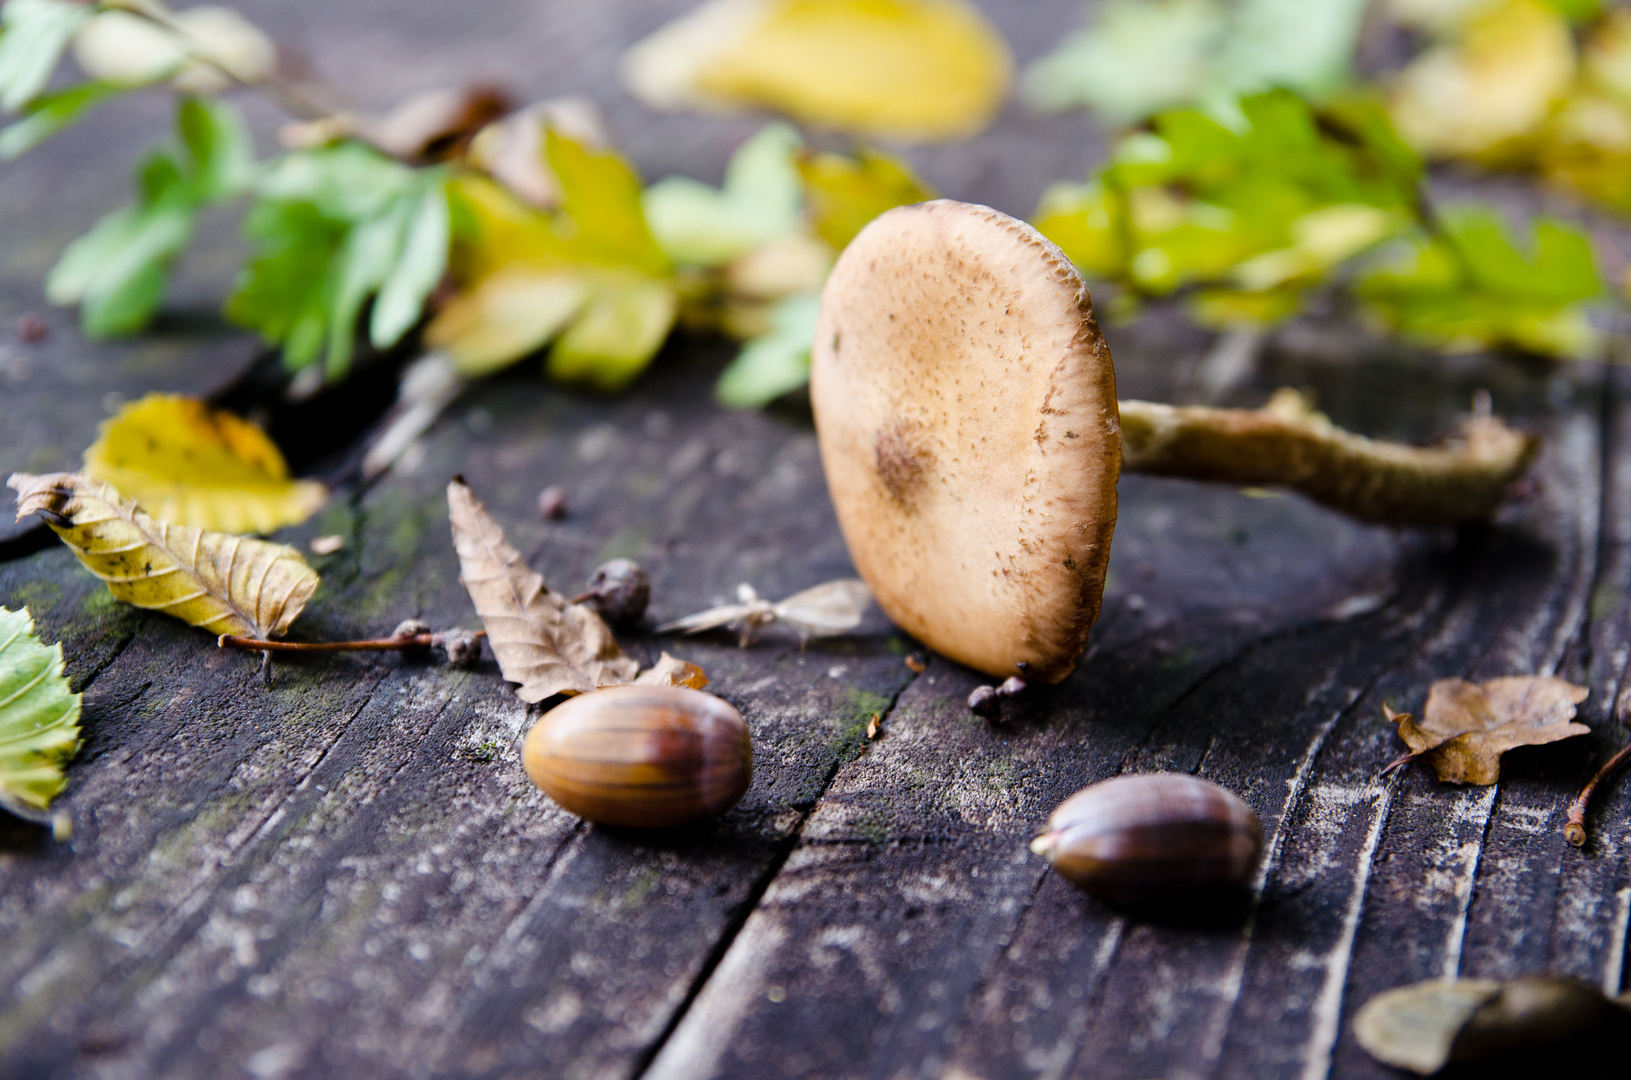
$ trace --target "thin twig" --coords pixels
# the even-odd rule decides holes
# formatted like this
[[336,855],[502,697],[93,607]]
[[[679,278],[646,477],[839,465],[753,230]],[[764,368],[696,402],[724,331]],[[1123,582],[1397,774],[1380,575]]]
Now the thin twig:
[[1580,793],[1569,809],[1567,822],[1563,830],[1565,839],[1573,846],[1580,847],[1586,843],[1585,817],[1589,803],[1598,785],[1620,768],[1631,756],[1630,742],[1602,766]]
[[333,111],[313,100],[295,85],[274,72],[269,72],[263,81],[253,81],[244,78],[210,53],[186,27],[162,7],[141,2],[109,4],[110,8],[120,10],[151,22],[175,35],[182,49],[189,58],[206,65],[237,85],[267,96],[290,115],[310,120],[323,119],[333,115]]
[[[314,643],[274,641],[223,634],[218,639],[218,647],[262,652],[268,655],[273,652],[310,652],[403,651],[440,646],[444,639],[444,634],[427,632],[382,639]],[[486,631],[474,631],[474,637],[486,637]]]

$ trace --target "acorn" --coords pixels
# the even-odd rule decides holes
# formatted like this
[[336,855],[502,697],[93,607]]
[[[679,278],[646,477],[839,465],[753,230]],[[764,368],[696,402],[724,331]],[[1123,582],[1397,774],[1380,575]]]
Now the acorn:
[[522,746],[522,762],[531,780],[567,811],[600,824],[638,828],[664,828],[687,824],[723,813],[738,802],[749,787],[752,774],[752,745],[747,725],[737,710],[717,696],[685,687],[624,685],[609,687],[576,696],[546,713],[529,731]]
[[1047,858],[1057,872],[1086,892],[1115,903],[1169,903],[1202,894],[1237,891],[1248,884],[1261,856],[1262,834],[1258,816],[1237,796],[1214,784],[1186,774],[1156,773],[1115,778],[1085,788],[1064,801],[1051,815],[1046,830],[1032,842],[1031,850]]

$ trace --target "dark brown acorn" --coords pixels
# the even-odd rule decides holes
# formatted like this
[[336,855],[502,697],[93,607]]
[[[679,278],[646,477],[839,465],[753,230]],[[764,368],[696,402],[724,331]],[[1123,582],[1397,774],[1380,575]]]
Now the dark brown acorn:
[[1258,816],[1238,797],[1216,785],[1186,774],[1157,773],[1120,777],[1089,786],[1064,801],[1050,817],[1046,830],[1031,845],[1033,851],[1047,858],[1057,872],[1087,892],[1116,903],[1172,902],[1188,894],[1241,889],[1249,882],[1261,855],[1262,837]]
[[526,734],[521,757],[529,778],[566,810],[597,823],[638,828],[661,828],[682,825],[720,814],[740,800],[752,780],[752,751],[750,734],[741,714],[722,698],[685,687],[623,685],[578,695],[546,713]]

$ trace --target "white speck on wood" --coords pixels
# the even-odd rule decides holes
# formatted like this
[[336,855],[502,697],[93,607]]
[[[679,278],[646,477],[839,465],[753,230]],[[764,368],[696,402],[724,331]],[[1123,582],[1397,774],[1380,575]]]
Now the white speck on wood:
[[1393,778],[1381,789],[1374,814],[1355,870],[1354,879],[1338,942],[1328,955],[1325,962],[1326,973],[1313,1011],[1313,1032],[1306,1047],[1302,1080],[1324,1080],[1330,1073],[1332,1054],[1339,1031],[1344,990],[1373,861],[1388,815],[1396,782]]

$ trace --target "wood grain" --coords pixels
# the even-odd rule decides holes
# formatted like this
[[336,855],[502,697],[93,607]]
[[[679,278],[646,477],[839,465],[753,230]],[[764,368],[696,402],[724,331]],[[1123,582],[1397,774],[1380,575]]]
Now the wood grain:
[[[1369,434],[1424,439],[1446,430],[1477,388],[1546,439],[1535,490],[1488,528],[1429,534],[1354,524],[1299,499],[1144,477],[1126,477],[1104,612],[1079,671],[988,725],[962,705],[977,676],[933,657],[920,675],[902,661],[915,648],[874,611],[856,635],[808,645],[773,629],[745,650],[729,634],[622,640],[645,663],[663,648],[702,665],[753,729],[757,776],[744,802],[716,822],[651,838],[585,825],[556,808],[522,775],[513,741],[534,717],[488,663],[464,673],[411,657],[328,656],[279,662],[269,691],[246,658],[173,621],[120,606],[61,549],[1,539],[0,604],[28,604],[85,694],[86,748],[70,771],[71,843],[0,822],[0,1076],[939,1077],[1363,1078],[1392,1076],[1353,1044],[1348,1020],[1370,994],[1419,977],[1556,972],[1619,988],[1631,910],[1631,785],[1604,790],[1583,852],[1561,841],[1564,808],[1584,776],[1627,738],[1612,719],[1631,656],[1631,375],[1584,366],[1546,370],[1492,357],[1433,358],[1313,320],[1281,331],[1225,404],[1259,405],[1276,385],[1308,387],[1337,422]],[[442,490],[452,473],[468,475],[515,545],[554,587],[574,588],[603,558],[633,556],[653,575],[653,623],[703,609],[745,582],[774,597],[852,572],[828,502],[807,412],[724,413],[708,397],[729,346],[680,337],[630,395],[608,399],[559,390],[521,369],[481,385],[455,406],[403,468],[279,538],[344,537],[295,636],[380,636],[411,615],[442,629],[475,621],[458,581]],[[589,87],[648,176],[678,170],[712,179],[758,118],[654,118],[618,93],[608,72],[621,47],[687,4],[315,4],[280,0],[253,13],[374,104],[479,70],[507,75],[524,98]],[[1055,803],[1091,780],[1157,768],[1191,771],[1236,790],[1263,816],[1268,853],[1250,903],[1159,921],[1084,899],[1025,848]],[[217,388],[240,409],[264,408],[305,467],[343,474],[390,379],[306,413],[281,403],[247,339],[183,322],[133,346],[87,346],[59,314],[30,379],[1,385],[0,463],[72,464],[110,393]],[[1589,685],[1589,738],[1509,754],[1507,778],[1491,789],[1448,788],[1420,767],[1377,778],[1400,748],[1379,706],[1417,707],[1433,678],[1550,671]],[[0,321],[37,306],[41,267],[121,183],[81,179],[58,206],[39,194],[111,151],[97,141],[156,119],[125,103],[0,178]],[[973,143],[911,153],[941,191],[1025,214],[1045,181],[1081,173],[1103,142],[1081,117],[1039,118],[1016,106]],[[1159,304],[1135,324],[1107,327],[1124,396],[1199,400],[1211,338]],[[987,6],[1027,60],[1078,20],[1076,3]],[[566,491],[567,518],[540,522],[533,504],[548,484]],[[218,298],[226,276],[187,272],[179,297]]]

